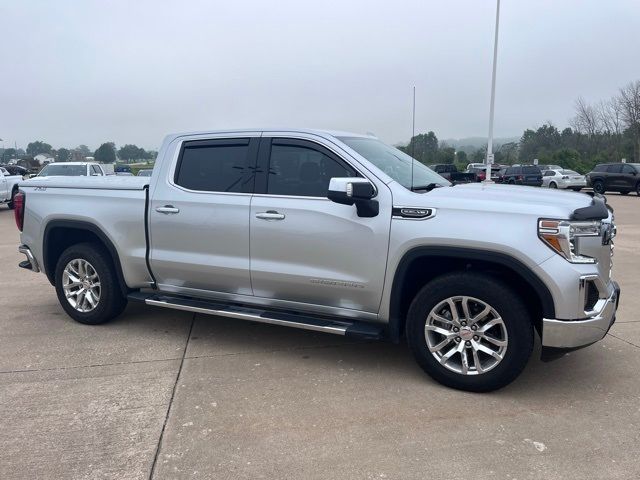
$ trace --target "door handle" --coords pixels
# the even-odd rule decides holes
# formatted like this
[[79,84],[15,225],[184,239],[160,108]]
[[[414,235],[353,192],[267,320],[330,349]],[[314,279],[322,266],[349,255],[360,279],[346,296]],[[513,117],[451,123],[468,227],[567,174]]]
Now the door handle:
[[285,219],[285,215],[273,210],[268,210],[270,211],[264,212],[256,213],[256,218],[266,220],[281,220]]
[[166,206],[158,207],[157,206],[156,211],[160,213],[167,214],[176,214],[180,212],[179,208],[174,207],[171,205],[164,205]]

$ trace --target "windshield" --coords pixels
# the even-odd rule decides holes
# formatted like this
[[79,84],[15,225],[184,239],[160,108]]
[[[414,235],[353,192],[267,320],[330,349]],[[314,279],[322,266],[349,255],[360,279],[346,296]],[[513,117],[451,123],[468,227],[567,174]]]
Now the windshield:
[[73,165],[55,164],[51,164],[44,167],[42,171],[37,176],[86,176],[86,166],[82,165]]
[[[450,187],[451,183],[426,166],[396,148],[389,146],[378,140],[373,138],[357,137],[339,137],[339,139],[384,172],[394,180],[409,189],[420,189],[433,184]],[[413,184],[411,179],[412,177],[411,167],[413,161]]]

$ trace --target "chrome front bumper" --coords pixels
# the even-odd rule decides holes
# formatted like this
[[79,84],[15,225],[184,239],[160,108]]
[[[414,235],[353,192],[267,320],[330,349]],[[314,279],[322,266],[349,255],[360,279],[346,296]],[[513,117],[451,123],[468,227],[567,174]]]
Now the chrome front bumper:
[[564,348],[576,348],[589,345],[602,339],[606,334],[614,322],[620,295],[620,289],[617,283],[612,281],[610,285],[610,294],[599,310],[586,319],[572,320],[543,319],[542,344],[545,347]]

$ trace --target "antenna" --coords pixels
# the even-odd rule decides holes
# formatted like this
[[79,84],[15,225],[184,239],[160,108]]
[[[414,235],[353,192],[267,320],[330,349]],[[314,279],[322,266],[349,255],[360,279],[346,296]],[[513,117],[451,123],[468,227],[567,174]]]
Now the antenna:
[[411,146],[411,190],[413,190],[414,182],[414,161],[415,163],[414,155],[415,141],[414,143],[415,133],[415,116],[416,94],[416,89],[413,85],[413,99],[412,122],[412,134],[410,142]]

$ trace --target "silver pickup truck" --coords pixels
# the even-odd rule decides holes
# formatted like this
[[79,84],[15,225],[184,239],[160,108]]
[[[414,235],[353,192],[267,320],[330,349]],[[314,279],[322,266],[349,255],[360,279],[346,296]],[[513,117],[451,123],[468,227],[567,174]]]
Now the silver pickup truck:
[[470,184],[454,186],[430,169],[371,136],[308,130],[238,130],[169,135],[164,141],[151,177],[35,178],[20,184],[20,193],[15,197],[16,221],[22,233],[20,251],[27,257],[19,266],[47,275],[65,311],[76,321],[96,325],[121,314],[128,300],[150,305],[370,339],[406,340],[419,364],[429,374],[444,385],[476,392],[501,388],[519,375],[531,354],[536,333],[545,349],[575,349],[601,340],[614,322],[620,287],[611,279],[614,227],[613,214],[602,196],[502,185]]

